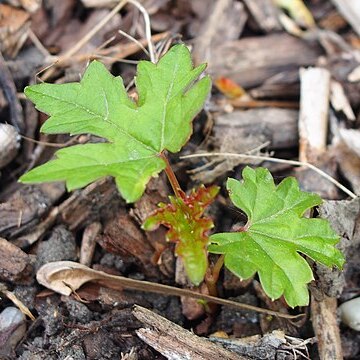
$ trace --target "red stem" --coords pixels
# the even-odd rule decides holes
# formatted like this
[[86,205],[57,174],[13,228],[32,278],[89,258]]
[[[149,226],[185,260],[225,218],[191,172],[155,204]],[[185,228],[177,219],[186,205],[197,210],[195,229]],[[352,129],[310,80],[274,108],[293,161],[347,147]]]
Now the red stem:
[[224,263],[224,255],[221,255],[217,260],[215,264],[212,269],[206,274],[205,281],[209,290],[209,293],[213,296],[217,296],[217,291],[216,284],[219,278],[220,272],[222,267]]
[[175,174],[171,167],[171,166],[168,159],[164,153],[161,153],[160,157],[163,159],[166,165],[165,171],[172,188],[176,197],[179,198],[183,198],[183,192],[179,184]]

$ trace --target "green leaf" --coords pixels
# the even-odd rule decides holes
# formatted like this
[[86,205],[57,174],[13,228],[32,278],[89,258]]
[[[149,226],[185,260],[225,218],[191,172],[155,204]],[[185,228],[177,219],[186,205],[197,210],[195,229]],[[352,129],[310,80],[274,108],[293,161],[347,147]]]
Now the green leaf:
[[310,302],[306,284],[313,280],[313,275],[310,267],[304,258],[299,253],[306,255],[312,259],[328,266],[336,265],[340,269],[344,262],[343,254],[333,246],[338,242],[339,237],[331,228],[327,221],[319,218],[311,219],[303,217],[305,211],[321,203],[321,199],[318,195],[301,191],[295,178],[289,177],[276,186],[270,173],[267,169],[261,168],[253,169],[246,167],[243,172],[243,182],[228,178],[227,187],[231,199],[235,206],[241,209],[246,213],[248,220],[242,231],[230,233],[219,233],[211,236],[209,249],[211,253],[225,254],[225,266],[240,278],[247,279],[258,272],[261,283],[267,295],[272,299],[276,299],[283,295],[291,307],[306,305]]
[[181,256],[184,264],[185,270],[190,280],[193,284],[198,285],[203,281],[208,265],[207,252],[206,248],[209,240],[207,233],[214,226],[211,219],[203,216],[205,210],[214,200],[219,190],[218,186],[212,186],[208,188],[202,186],[198,189],[193,191],[188,195],[183,193],[181,198],[179,197],[170,196],[170,204],[159,203],[159,208],[147,219],[143,225],[144,230],[154,230],[161,224],[169,228],[167,235],[167,240],[176,243],[175,252],[177,256]]
[[149,179],[165,168],[165,163],[159,156],[165,149],[176,153],[185,144],[192,132],[192,120],[201,109],[211,87],[211,82],[208,76],[196,81],[205,68],[205,64],[193,68],[190,52],[184,45],[176,45],[156,64],[146,61],[138,62],[136,83],[139,99],[136,104],[128,97],[121,78],[112,76],[101,63],[94,61],[88,67],[80,83],[58,84],[41,84],[30,86],[25,89],[26,96],[36,104],[36,108],[52,116],[42,126],[41,131],[49,134],[62,133],[79,134],[88,133],[104,138],[108,142],[73,146],[56,151],[56,159],[34,169],[22,176],[19,181],[26,183],[65,180],[68,190],[82,187],[98,179],[109,175],[115,177],[118,188],[124,198],[130,203],[140,198]]

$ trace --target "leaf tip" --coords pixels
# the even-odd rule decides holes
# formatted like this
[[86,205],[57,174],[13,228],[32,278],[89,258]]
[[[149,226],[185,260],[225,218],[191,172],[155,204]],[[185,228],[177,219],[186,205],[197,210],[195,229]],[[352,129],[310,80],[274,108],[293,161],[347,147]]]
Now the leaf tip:
[[19,177],[18,182],[23,184],[27,184],[35,182],[34,181],[34,180],[32,176],[32,172],[30,169],[30,171],[25,173]]
[[226,184],[227,188],[231,187],[233,185],[235,185],[233,184],[240,182],[236,179],[234,178],[230,178],[230,176],[227,180],[227,183]]
[[24,93],[27,97],[28,95],[31,90],[31,87],[33,86],[26,86],[24,89]]

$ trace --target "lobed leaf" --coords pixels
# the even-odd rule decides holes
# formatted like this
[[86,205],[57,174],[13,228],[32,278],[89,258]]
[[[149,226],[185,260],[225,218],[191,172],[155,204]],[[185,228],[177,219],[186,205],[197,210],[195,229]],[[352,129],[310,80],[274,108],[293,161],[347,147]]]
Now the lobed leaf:
[[193,284],[198,285],[203,281],[208,265],[207,253],[208,237],[207,233],[214,225],[211,219],[203,216],[205,210],[214,200],[219,190],[218,186],[212,186],[208,188],[202,186],[198,189],[192,191],[189,195],[183,194],[181,199],[170,195],[170,204],[159,203],[159,208],[147,219],[143,225],[144,230],[154,230],[161,224],[169,228],[167,235],[167,240],[176,243],[175,253],[182,258],[186,272],[190,280]]
[[225,265],[228,269],[241,278],[248,279],[257,272],[265,292],[271,299],[276,299],[283,295],[290,306],[308,305],[309,299],[307,284],[314,278],[310,267],[304,258],[299,254],[303,254],[327,266],[337,265],[340,269],[344,262],[344,256],[334,246],[340,238],[332,229],[327,221],[319,218],[311,219],[303,217],[305,211],[320,204],[322,200],[318,195],[301,191],[295,178],[289,177],[276,186],[270,173],[267,169],[261,168],[253,169],[246,167],[243,172],[243,182],[228,178],[227,187],[231,199],[235,206],[243,210],[248,217],[248,221],[242,231],[230,233],[220,233],[210,236],[209,252],[225,255]]
[[183,45],[176,45],[156,64],[146,61],[139,61],[136,82],[139,98],[136,104],[128,97],[121,78],[112,76],[101,62],[94,61],[89,65],[80,83],[58,84],[41,84],[25,87],[25,95],[36,104],[36,108],[51,116],[41,128],[42,132],[50,134],[61,133],[79,134],[88,133],[104,138],[108,142],[73,146],[56,151],[56,159],[34,169],[22,176],[19,181],[26,183],[65,180],[68,190],[82,187],[98,179],[109,175],[114,177],[119,190],[124,198],[130,203],[140,198],[149,179],[165,168],[165,162],[158,156],[165,150],[177,153],[186,142],[192,131],[191,121],[202,107],[211,87],[211,80],[206,76],[196,81],[205,68],[205,64],[193,68],[189,50]]

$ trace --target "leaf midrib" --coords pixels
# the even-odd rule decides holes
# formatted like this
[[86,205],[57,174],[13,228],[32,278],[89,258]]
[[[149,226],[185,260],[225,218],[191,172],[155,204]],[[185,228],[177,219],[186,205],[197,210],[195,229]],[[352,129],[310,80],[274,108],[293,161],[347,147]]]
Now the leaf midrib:
[[166,119],[167,107],[172,94],[172,92],[174,85],[174,80],[178,71],[179,66],[179,62],[177,61],[174,68],[172,75],[172,80],[167,91],[167,95],[163,105],[163,115],[161,121],[161,132],[160,151],[162,151],[163,150],[165,141],[165,129]]
[[[60,98],[53,95],[47,94],[31,89],[32,92],[42,96],[47,97],[51,99],[54,99],[60,102],[66,103],[75,107],[79,108],[92,115],[99,118],[105,122],[116,128],[121,134],[126,136],[130,138],[138,143],[148,150],[149,150],[155,153],[158,153],[157,149],[155,149],[137,138],[133,135],[125,131],[116,124],[107,119],[101,114],[95,112],[87,108],[82,105],[75,103],[71,101]],[[55,113],[54,114],[48,113],[52,116],[61,116],[62,114],[59,115]],[[106,103],[108,103],[107,99],[106,98]],[[76,121],[73,122],[76,123]]]
[[[98,165],[101,166],[109,166],[131,162],[139,161],[149,159],[156,158],[156,155],[152,155],[150,156],[144,157],[136,159],[128,159],[125,161],[117,161],[106,163],[102,163],[98,162]],[[85,159],[89,159],[93,161],[95,159],[89,156],[85,156],[81,154],[77,154],[77,156],[82,158]],[[91,164],[93,165],[79,165],[79,168],[84,168],[98,166],[95,164]]]
[[[282,272],[284,274],[293,290],[294,291],[296,290],[295,286],[292,286],[292,282],[288,276],[285,270],[274,260],[272,256],[271,257],[263,246],[261,242],[260,243],[252,236],[251,235],[250,231],[246,231],[248,232],[245,232],[250,239],[258,245],[267,258],[271,260]],[[262,271],[258,267],[257,272]],[[285,289],[283,289],[282,292],[283,294]]]

